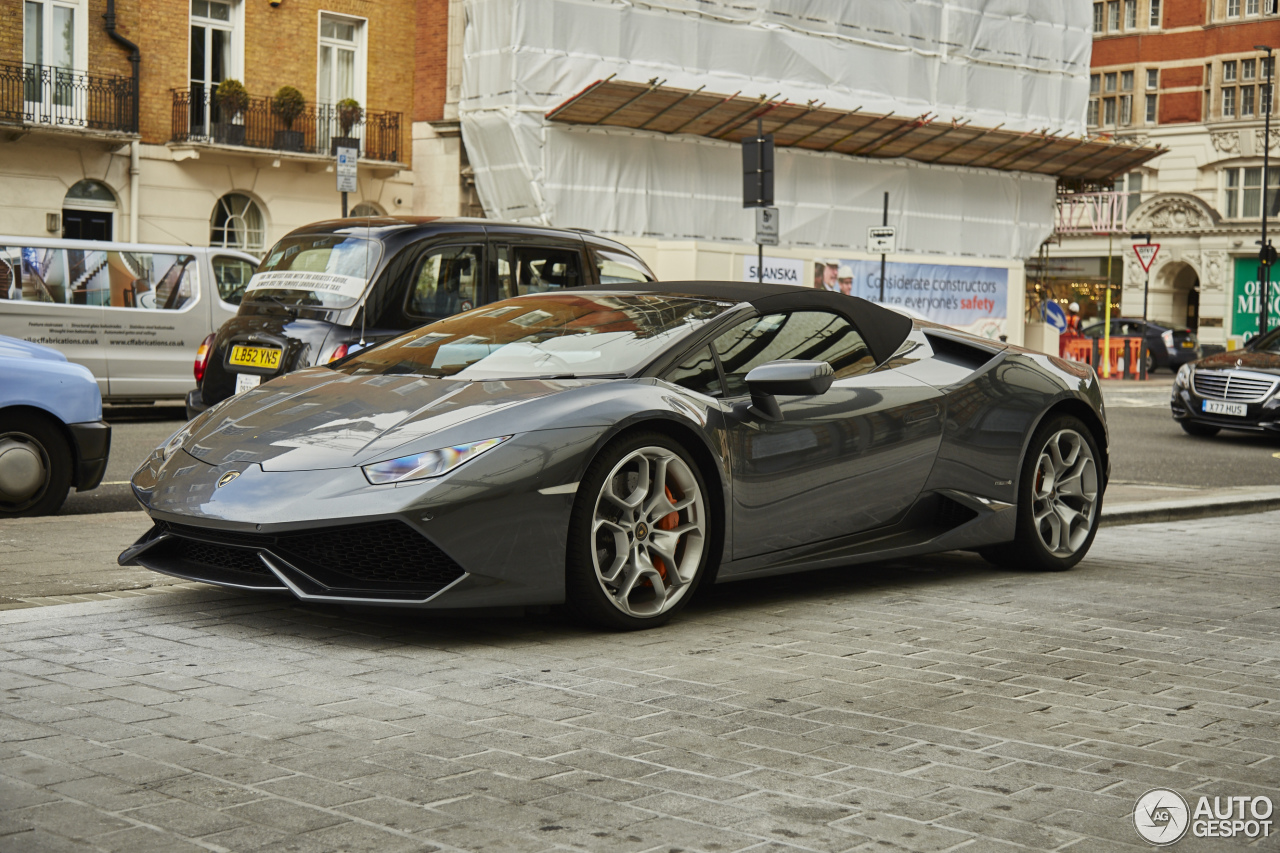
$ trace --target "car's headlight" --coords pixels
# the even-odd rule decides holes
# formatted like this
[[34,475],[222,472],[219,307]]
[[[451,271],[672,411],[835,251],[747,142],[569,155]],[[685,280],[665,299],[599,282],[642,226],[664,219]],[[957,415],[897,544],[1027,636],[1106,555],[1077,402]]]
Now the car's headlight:
[[1192,367],[1190,363],[1185,363],[1179,369],[1175,378],[1175,382],[1176,386],[1184,389],[1189,387],[1192,373]]
[[504,436],[429,451],[363,466],[362,470],[370,483],[375,485],[418,480],[440,476],[456,468],[469,460],[507,440],[512,436]]

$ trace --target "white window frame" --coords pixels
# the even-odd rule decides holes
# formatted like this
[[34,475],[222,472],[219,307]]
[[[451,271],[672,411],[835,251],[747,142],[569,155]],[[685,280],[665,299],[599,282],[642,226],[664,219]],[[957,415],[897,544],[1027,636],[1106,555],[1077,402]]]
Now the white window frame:
[[353,97],[359,102],[362,108],[367,108],[368,20],[367,18],[322,9],[318,11],[316,22],[316,83],[317,103],[319,103],[321,69],[320,56],[320,46],[326,44],[333,46],[346,46],[350,43],[326,39],[322,34],[323,23],[326,18],[335,20],[355,26],[355,63],[353,87],[354,91]]
[[1150,0],[1149,5],[1149,13],[1148,20],[1150,29],[1159,29],[1161,25],[1161,0]]
[[[230,32],[230,58],[226,72],[226,79],[235,79],[244,83],[244,0],[217,0],[230,5],[230,20],[226,22],[208,18],[198,18],[192,14],[191,0],[185,0],[188,14],[186,29],[187,45],[183,74],[188,92],[192,89],[190,73],[192,43],[191,30],[194,25],[223,29]],[[207,133],[212,133],[211,121],[211,109],[202,106],[204,113],[204,126]],[[215,92],[210,89],[210,103]],[[191,104],[189,109],[194,110],[196,105]]]

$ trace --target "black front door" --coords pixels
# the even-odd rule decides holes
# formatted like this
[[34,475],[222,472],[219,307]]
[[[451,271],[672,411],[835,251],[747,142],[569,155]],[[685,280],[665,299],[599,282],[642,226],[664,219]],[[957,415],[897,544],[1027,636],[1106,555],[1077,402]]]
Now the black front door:
[[63,238],[70,239],[100,241],[112,241],[112,212],[63,209]]

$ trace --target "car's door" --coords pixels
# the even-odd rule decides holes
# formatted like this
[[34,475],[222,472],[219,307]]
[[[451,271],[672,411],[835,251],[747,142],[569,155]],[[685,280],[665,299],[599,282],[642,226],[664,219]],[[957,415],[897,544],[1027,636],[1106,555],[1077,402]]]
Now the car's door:
[[[892,523],[920,494],[940,445],[943,416],[941,394],[934,388],[891,369],[871,372],[876,365],[856,328],[845,316],[824,310],[800,310],[754,317],[737,323],[671,373],[675,383],[707,382],[707,364],[718,362],[718,377],[708,391],[724,400],[732,474],[733,559],[741,559],[841,537]],[[744,377],[755,367],[781,358],[828,361],[837,375],[828,393],[812,397],[780,397],[783,420],[769,421],[748,414],[749,394]]]

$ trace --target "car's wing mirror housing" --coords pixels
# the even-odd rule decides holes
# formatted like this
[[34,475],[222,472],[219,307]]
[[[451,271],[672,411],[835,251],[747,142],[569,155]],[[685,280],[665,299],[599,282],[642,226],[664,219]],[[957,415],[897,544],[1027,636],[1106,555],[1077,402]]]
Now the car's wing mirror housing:
[[822,361],[782,360],[760,365],[749,372],[745,380],[751,395],[750,413],[764,420],[779,421],[783,416],[775,396],[814,396],[824,394],[834,382],[834,371],[828,363]]

